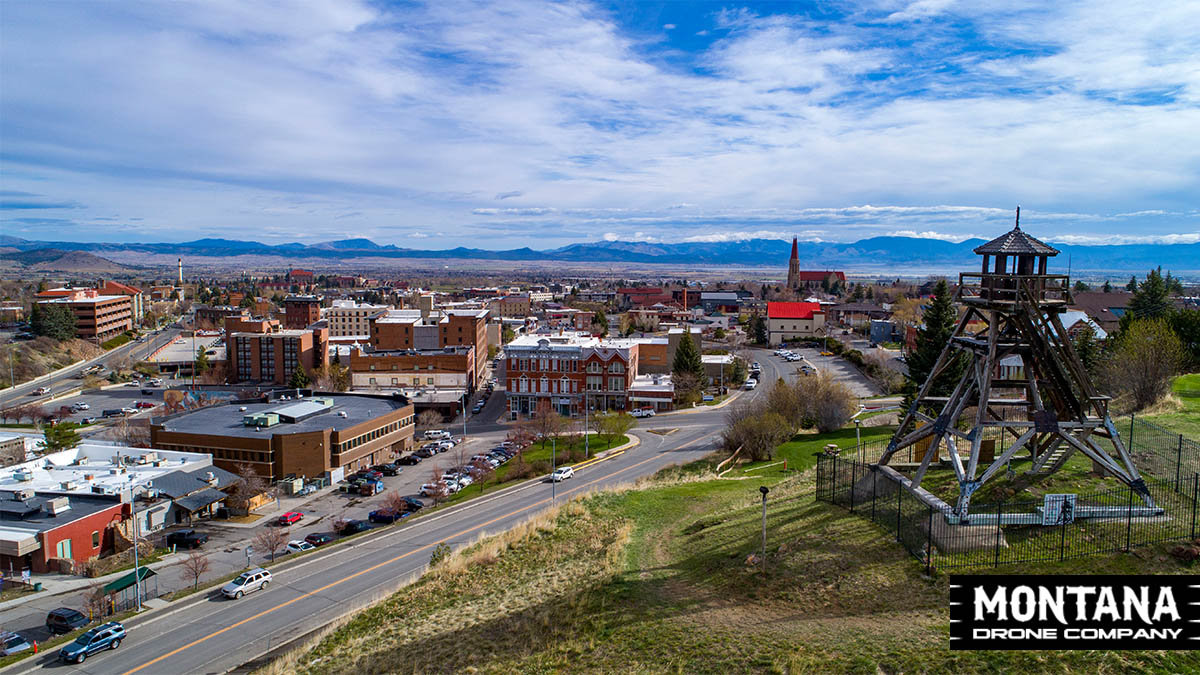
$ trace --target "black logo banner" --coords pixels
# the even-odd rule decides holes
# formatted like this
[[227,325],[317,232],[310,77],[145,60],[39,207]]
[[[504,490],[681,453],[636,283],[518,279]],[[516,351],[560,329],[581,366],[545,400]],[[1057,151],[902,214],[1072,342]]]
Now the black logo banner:
[[950,649],[956,650],[1005,649],[1200,649],[1200,576],[1186,575],[950,575]]

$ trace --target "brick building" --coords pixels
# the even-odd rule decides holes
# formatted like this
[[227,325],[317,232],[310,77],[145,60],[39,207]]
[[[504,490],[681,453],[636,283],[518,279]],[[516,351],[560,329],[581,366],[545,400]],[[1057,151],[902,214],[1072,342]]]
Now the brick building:
[[352,389],[360,391],[419,389],[448,390],[469,394],[477,388],[475,361],[475,350],[470,346],[453,346],[435,350],[411,350],[381,351],[354,349],[350,351],[349,367],[351,372]]
[[369,342],[376,351],[435,350],[453,346],[467,346],[474,350],[475,381],[481,379],[487,364],[487,326],[488,310],[447,310],[439,312],[421,309],[417,310],[392,310],[369,318],[370,330]]
[[290,476],[314,478],[325,474],[335,481],[357,469],[388,461],[413,447],[414,406],[402,395],[318,394],[284,400],[278,398],[256,403],[239,402],[209,407],[151,420],[151,440],[153,447],[174,450],[212,453],[214,466],[236,472],[238,464],[246,464],[270,481]]
[[284,327],[290,329],[303,329],[308,327],[320,320],[321,310],[320,306],[321,298],[314,295],[289,295],[284,300],[285,314]]
[[286,385],[296,368],[302,367],[311,377],[314,371],[328,364],[328,328],[279,330],[277,322],[270,320],[254,320],[234,317],[226,320],[227,379],[231,383],[269,383]]
[[511,294],[492,300],[489,304],[492,316],[498,316],[502,318],[523,318],[530,315],[531,309],[531,301],[529,295],[521,294]]
[[331,337],[337,338],[342,337],[361,336],[367,338],[370,334],[370,317],[383,315],[391,306],[356,302],[352,300],[334,300],[329,308],[324,310],[323,317],[328,323]]
[[582,415],[585,399],[592,410],[626,410],[629,406],[628,394],[638,370],[638,345],[636,341],[623,339],[605,340],[581,333],[561,332],[554,334],[535,334],[518,337],[506,345],[506,387],[510,412],[524,414],[535,412],[540,401],[548,401],[553,408],[562,414],[572,416]]
[[77,336],[84,339],[106,340],[132,328],[132,312],[131,297],[123,295],[102,295],[94,289],[71,290],[67,295],[53,299],[37,301],[44,307],[54,305],[66,305],[75,316]]
[[100,280],[97,284],[97,289],[101,294],[108,295],[122,295],[130,297],[132,318],[136,323],[141,320],[146,310],[145,303],[145,295],[141,289],[125,284],[109,280]]
[[227,317],[249,317],[249,312],[245,309],[229,305],[219,305],[213,306],[199,305],[194,308],[194,322],[197,328],[204,329],[218,328],[223,326]]

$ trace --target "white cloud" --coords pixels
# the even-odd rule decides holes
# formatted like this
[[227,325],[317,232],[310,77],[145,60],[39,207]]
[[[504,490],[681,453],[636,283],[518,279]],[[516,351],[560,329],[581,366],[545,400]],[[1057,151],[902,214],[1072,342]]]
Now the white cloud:
[[[539,247],[608,232],[671,240],[819,228],[822,239],[844,240],[901,230],[952,237],[1003,231],[1017,202],[1037,236],[1172,236],[1194,227],[1196,183],[1200,183],[1200,107],[1199,5],[1187,2],[1147,9],[1117,2],[1007,4],[886,1],[844,21],[723,10],[716,18],[717,38],[695,53],[669,52],[684,67],[664,66],[662,45],[626,34],[611,12],[581,0],[542,7],[519,2],[393,6],[316,0],[300,14],[278,5],[229,2],[207,5],[123,4],[13,3],[5,6],[6,39],[0,43],[5,186],[86,206],[46,215],[87,223],[91,238],[120,237],[125,230],[90,217],[144,218],[165,238],[194,238],[196,232],[245,237],[247,232],[339,238],[349,226],[384,243],[420,225],[441,243],[486,236]],[[980,33],[987,50],[957,39],[958,30]]]
[[673,30],[677,27],[676,24],[670,23],[668,23],[663,25],[663,29],[666,30]]
[[1049,241],[1070,244],[1093,245],[1140,244],[1191,244],[1200,243],[1200,232],[1160,235],[1056,235],[1045,238]]
[[934,239],[958,243],[967,239],[973,238],[974,235],[966,235],[950,234],[933,231],[898,230],[889,233],[891,236],[930,239]]

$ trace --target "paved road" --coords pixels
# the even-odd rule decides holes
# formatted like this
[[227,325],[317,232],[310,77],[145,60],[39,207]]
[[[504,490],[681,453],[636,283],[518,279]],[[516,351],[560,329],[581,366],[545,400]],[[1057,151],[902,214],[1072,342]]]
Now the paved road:
[[56,668],[89,673],[222,673],[398,588],[424,570],[432,548],[442,541],[457,547],[472,542],[481,535],[503,531],[556,503],[591,489],[630,481],[668,466],[695,460],[713,451],[713,428],[697,415],[669,436],[637,432],[641,444],[636,448],[580,469],[574,479],[557,486],[535,480],[453,509],[386,528],[344,546],[303,558],[277,572],[270,588],[235,601],[205,596],[160,614],[129,622],[129,637],[118,651],[97,655],[81,666],[61,666],[51,652],[16,672]]
[[[83,370],[95,364],[108,366],[124,359],[132,361],[145,360],[153,350],[167,341],[175,339],[181,333],[178,329],[170,328],[148,334],[144,340],[131,342],[111,350],[96,358],[78,363],[49,381],[38,381],[27,383],[0,391],[0,409],[16,403],[31,403],[48,401],[55,395],[55,391],[62,391],[79,386],[83,381],[76,378]],[[32,393],[41,386],[50,386],[52,394],[36,396]]]

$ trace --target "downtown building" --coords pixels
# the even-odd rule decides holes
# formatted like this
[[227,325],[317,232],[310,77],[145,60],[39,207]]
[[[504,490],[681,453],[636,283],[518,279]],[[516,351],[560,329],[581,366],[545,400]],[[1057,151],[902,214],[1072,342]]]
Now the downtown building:
[[638,369],[639,342],[631,339],[603,339],[584,333],[562,331],[554,334],[535,334],[518,337],[505,346],[506,376],[505,384],[510,413],[527,415],[536,412],[539,404],[545,401],[556,411],[565,416],[583,416],[585,407],[590,410],[626,410],[635,407],[630,398]]

